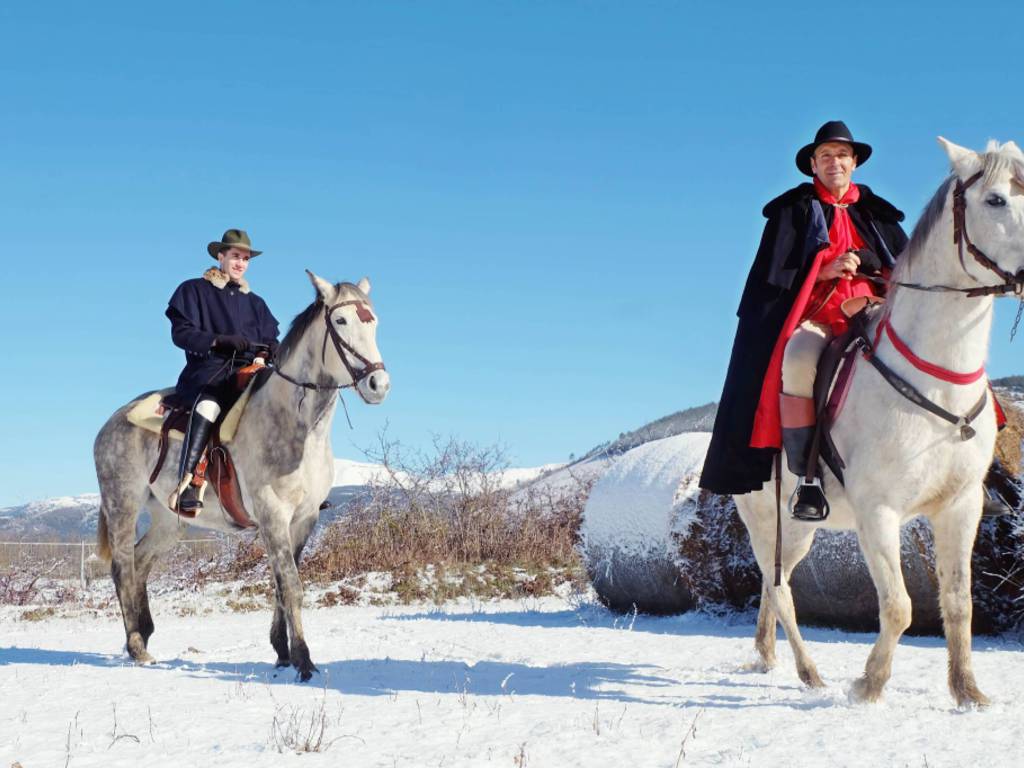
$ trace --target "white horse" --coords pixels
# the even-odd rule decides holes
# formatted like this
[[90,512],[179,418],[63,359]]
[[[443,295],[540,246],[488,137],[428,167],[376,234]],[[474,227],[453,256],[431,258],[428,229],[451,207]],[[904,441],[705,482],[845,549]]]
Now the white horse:
[[[992,143],[980,154],[940,139],[954,170],[927,207],[896,267],[885,311],[871,323],[872,337],[878,338],[876,358],[933,403],[955,417],[975,415],[954,425],[907,399],[862,357],[858,357],[850,389],[831,435],[846,464],[845,488],[826,470],[825,484],[832,515],[820,525],[783,518],[781,525],[781,585],[771,578],[776,561],[776,491],[772,482],[757,492],[736,496],[737,508],[748,529],[764,581],[755,644],[765,670],[775,665],[776,620],[781,622],[791,646],[801,681],[812,687],[824,685],[799,633],[789,582],[791,572],[809,550],[817,527],[855,529],[878,595],[880,632],[861,677],[855,682],[850,696],[859,701],[877,701],[889,677],[894,649],[911,620],[911,605],[900,567],[900,525],[921,514],[932,523],[942,613],[949,658],[948,683],[959,706],[989,702],[976,685],[971,663],[971,555],[982,508],[982,483],[993,454],[996,431],[994,410],[983,368],[987,355],[993,308],[992,296],[1019,290],[1024,264],[1024,156],[1016,145]],[[783,471],[783,500],[792,492],[797,478]]]
[[[279,349],[277,368],[257,378],[230,445],[245,507],[258,525],[273,573],[276,605],[270,636],[280,666],[293,665],[304,682],[316,671],[304,638],[301,619],[302,589],[297,565],[304,546],[317,521],[320,505],[327,497],[335,475],[330,433],[340,388],[354,387],[365,402],[376,405],[385,399],[391,385],[376,344],[377,319],[369,299],[369,280],[333,285],[308,272],[317,294],[314,302],[295,318]],[[153,564],[176,544],[186,527],[165,504],[178,483],[175,461],[167,461],[154,483],[148,480],[158,454],[158,435],[130,423],[126,417],[133,403],[116,410],[96,437],[94,453],[101,496],[98,541],[100,556],[112,560],[111,569],[124,620],[127,652],[139,664],[154,661],[146,647],[154,629],[146,585]],[[215,496],[208,492],[202,513],[188,523],[217,530],[232,530]],[[136,544],[136,519],[143,506],[150,510],[151,526]]]

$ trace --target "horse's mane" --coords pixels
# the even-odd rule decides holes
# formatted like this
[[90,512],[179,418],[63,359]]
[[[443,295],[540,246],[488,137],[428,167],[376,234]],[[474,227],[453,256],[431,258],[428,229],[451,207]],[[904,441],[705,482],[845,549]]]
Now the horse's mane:
[[955,175],[950,175],[941,184],[931,199],[926,205],[914,228],[909,241],[899,262],[912,263],[919,252],[922,251],[932,231],[942,219],[943,214],[950,187],[956,179]]

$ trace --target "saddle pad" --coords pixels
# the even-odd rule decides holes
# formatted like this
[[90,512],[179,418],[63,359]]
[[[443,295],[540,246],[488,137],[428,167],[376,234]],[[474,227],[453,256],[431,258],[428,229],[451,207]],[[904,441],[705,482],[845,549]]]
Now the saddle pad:
[[[176,390],[171,388],[156,391],[135,401],[134,405],[129,409],[126,415],[127,420],[132,424],[153,433],[160,434],[164,418],[169,411],[161,405],[161,401]],[[168,433],[173,439],[182,440],[184,435],[178,430],[172,430]]]
[[[162,429],[164,419],[169,411],[161,405],[162,399],[174,393],[174,388],[156,391],[136,401],[126,414],[127,420],[134,425],[159,435]],[[250,396],[253,381],[250,381],[245,390],[221,421],[219,432],[221,444],[229,444],[235,434],[242,414]],[[175,428],[168,431],[169,438],[179,441],[184,439],[183,433]]]

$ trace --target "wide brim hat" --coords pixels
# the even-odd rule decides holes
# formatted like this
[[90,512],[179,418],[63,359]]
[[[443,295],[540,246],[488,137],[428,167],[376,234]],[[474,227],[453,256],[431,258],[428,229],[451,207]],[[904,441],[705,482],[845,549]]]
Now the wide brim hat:
[[263,252],[252,248],[250,239],[245,230],[236,229],[230,229],[225,231],[220,241],[210,242],[207,247],[208,253],[217,260],[219,251],[234,247],[249,251],[251,258],[259,255]]
[[813,142],[801,148],[796,155],[796,165],[801,172],[809,177],[814,175],[811,166],[811,158],[819,145],[830,142],[843,142],[851,145],[856,156],[858,168],[866,163],[872,152],[871,146],[862,142],[855,141],[845,123],[841,121],[830,121],[823,124],[816,134]]

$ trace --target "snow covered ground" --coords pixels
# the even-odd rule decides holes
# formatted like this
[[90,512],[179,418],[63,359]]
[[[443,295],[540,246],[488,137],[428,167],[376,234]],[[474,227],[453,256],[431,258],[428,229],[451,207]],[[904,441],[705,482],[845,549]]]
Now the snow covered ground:
[[[957,711],[946,690],[943,641],[907,637],[896,654],[893,678],[881,705],[850,705],[845,693],[865,662],[873,636],[821,630],[807,630],[810,647],[829,688],[812,692],[799,685],[787,646],[780,645],[780,668],[765,675],[744,669],[752,657],[752,615],[717,618],[697,614],[666,618],[619,616],[578,598],[407,607],[341,606],[305,610],[305,629],[320,672],[309,685],[296,684],[291,670],[274,670],[268,641],[269,611],[229,612],[216,584],[206,595],[166,592],[153,598],[157,629],[150,646],[160,663],[141,669],[125,662],[121,622],[115,611],[71,609],[37,622],[22,619],[23,608],[0,608],[0,765],[45,766],[317,765],[364,766],[916,766],[1020,765],[1024,755],[1024,649],[1015,639],[976,638],[974,658],[979,684],[995,701],[986,711]],[[297,754],[313,723],[313,742],[322,734],[320,754]]]

